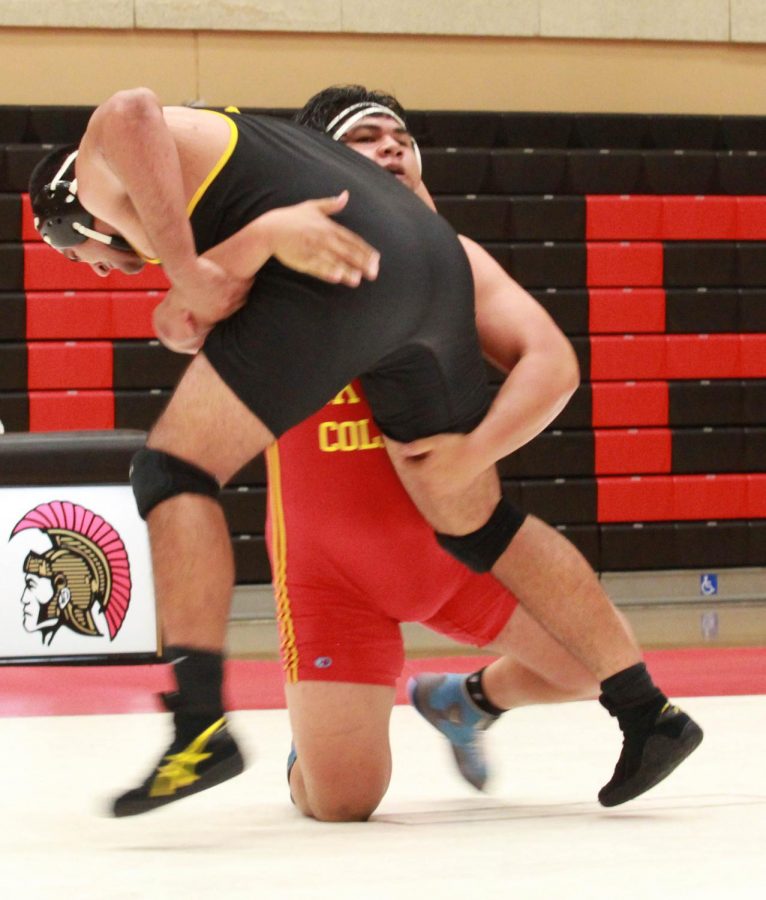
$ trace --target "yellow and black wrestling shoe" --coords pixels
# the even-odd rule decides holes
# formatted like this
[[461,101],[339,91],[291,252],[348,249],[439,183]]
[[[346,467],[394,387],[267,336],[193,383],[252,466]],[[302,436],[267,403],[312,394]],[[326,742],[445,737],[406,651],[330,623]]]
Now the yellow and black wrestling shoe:
[[225,717],[221,717],[208,726],[190,741],[186,738],[176,737],[151,774],[141,785],[117,797],[112,804],[112,813],[116,818],[141,814],[213,787],[241,773],[244,769],[244,759],[236,743],[228,730]]

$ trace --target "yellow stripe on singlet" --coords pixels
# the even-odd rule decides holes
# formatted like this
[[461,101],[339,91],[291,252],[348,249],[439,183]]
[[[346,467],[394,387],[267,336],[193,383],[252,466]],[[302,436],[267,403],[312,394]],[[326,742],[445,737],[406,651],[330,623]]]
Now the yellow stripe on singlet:
[[228,115],[212,110],[202,110],[205,112],[221,117],[228,123],[230,131],[228,143],[226,148],[219,159],[203,181],[187,205],[187,214],[191,217],[192,213],[208,188],[226,164],[231,156],[236,146],[238,139],[238,130],[236,124]]
[[[238,140],[238,130],[236,124],[229,116],[214,110],[200,110],[220,117],[226,120],[229,125],[230,132],[227,147],[187,204],[187,214],[189,218],[209,187],[226,164],[234,151]],[[135,251],[147,264],[160,265],[162,261],[158,258],[152,258],[144,257],[140,252]],[[226,112],[240,112],[236,107],[226,107]]]
[[282,494],[281,469],[278,445],[274,443],[266,451],[266,458],[268,477],[268,498],[272,537],[273,578],[276,601],[276,611],[280,637],[280,645],[283,667],[288,683],[296,683],[298,679],[299,654],[297,649],[286,580],[287,554],[285,521]]

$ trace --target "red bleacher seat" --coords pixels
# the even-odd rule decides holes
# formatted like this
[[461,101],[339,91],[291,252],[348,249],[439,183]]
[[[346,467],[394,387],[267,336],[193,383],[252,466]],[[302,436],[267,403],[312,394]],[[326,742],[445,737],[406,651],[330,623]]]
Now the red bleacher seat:
[[112,344],[108,342],[84,341],[86,342],[68,341],[66,342],[28,342],[28,386],[30,390],[38,390],[76,388],[111,388],[113,381],[113,357]]
[[737,211],[735,198],[728,196],[667,196],[662,198],[662,220],[661,239],[666,240],[710,240],[723,241],[736,239],[737,223]]
[[734,198],[737,217],[735,239],[740,240],[766,240],[766,197],[758,196],[741,196]]
[[152,323],[153,310],[163,297],[158,291],[68,291],[64,292],[29,292],[26,302],[27,324],[27,339],[44,339],[67,338],[87,339],[154,338]]
[[29,393],[29,430],[34,432],[101,429],[110,430],[114,428],[114,399],[111,391],[70,391],[34,391]]
[[603,240],[661,240],[662,202],[660,197],[639,195],[592,195],[586,197],[586,239],[590,241]]
[[747,518],[747,484],[745,475],[711,475],[673,475],[673,498],[674,518],[679,520],[724,519]]
[[599,522],[613,522],[672,521],[675,517],[672,476],[658,475],[659,476],[601,477],[597,478],[597,517]]
[[586,284],[591,287],[650,287],[661,286],[663,282],[663,245],[655,242],[626,242],[617,243],[609,242],[587,242],[587,265]]
[[594,427],[645,426],[668,424],[669,395],[668,384],[664,381],[629,381],[627,382],[596,382],[592,384],[592,423]]
[[665,337],[667,348],[665,377],[673,379],[724,378],[740,378],[740,339],[738,335],[719,334],[715,335],[690,335],[682,334]]
[[590,376],[592,381],[606,381],[613,380],[622,381],[635,379],[648,380],[658,380],[666,378],[666,339],[664,335],[649,335],[635,336],[631,335],[609,336],[590,337],[591,360],[590,365]]
[[628,429],[595,429],[595,471],[596,475],[621,474],[655,474],[669,473],[671,469],[671,434],[668,429],[646,428],[632,428]]
[[591,288],[589,292],[589,330],[590,334],[609,333],[653,333],[665,331],[665,291],[660,288]]

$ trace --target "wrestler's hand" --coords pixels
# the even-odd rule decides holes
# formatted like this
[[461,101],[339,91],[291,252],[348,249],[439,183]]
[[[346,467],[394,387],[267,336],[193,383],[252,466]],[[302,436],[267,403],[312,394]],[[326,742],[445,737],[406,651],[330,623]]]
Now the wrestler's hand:
[[307,201],[293,206],[273,209],[261,216],[261,223],[268,231],[272,254],[286,267],[331,283],[338,283],[353,287],[358,286],[362,279],[375,280],[378,273],[379,253],[354,232],[333,221],[331,217],[344,209],[349,199],[348,191],[343,191],[339,196]]
[[153,315],[154,332],[165,347],[178,353],[196,354],[203,344],[206,337],[213,325],[201,325],[189,310],[180,305],[174,298],[171,291],[155,309]]
[[492,465],[493,460],[487,458],[486,453],[469,434],[447,433],[424,438],[408,443],[401,443],[385,438],[386,446],[395,466],[416,470],[419,483],[426,488],[430,497],[444,497],[461,494],[478,477]]
[[197,326],[210,328],[213,324],[232,315],[245,303],[253,279],[240,278],[215,260],[205,255],[194,257],[180,270],[168,272],[172,287],[164,302],[176,311],[185,310],[191,315]]

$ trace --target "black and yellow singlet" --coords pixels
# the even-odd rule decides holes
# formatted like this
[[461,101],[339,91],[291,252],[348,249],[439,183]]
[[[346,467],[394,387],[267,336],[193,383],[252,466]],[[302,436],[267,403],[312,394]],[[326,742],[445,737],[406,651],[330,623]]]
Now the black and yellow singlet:
[[468,262],[452,228],[389,173],[357,153],[319,133],[279,119],[229,113],[231,139],[226,153],[192,200],[191,223],[199,254],[207,251],[268,210],[350,191],[350,200],[336,220],[362,236],[382,254],[379,277],[353,288],[325,283],[285,268],[272,258],[257,274],[248,303],[232,317],[218,324],[207,338],[204,351],[213,366],[240,398],[278,436],[327,402],[355,377],[360,375],[378,424],[389,435],[402,441],[445,431],[469,431],[483,415],[487,405],[486,377],[475,329],[472,280]]

